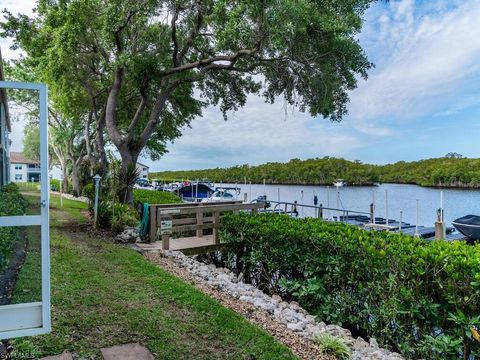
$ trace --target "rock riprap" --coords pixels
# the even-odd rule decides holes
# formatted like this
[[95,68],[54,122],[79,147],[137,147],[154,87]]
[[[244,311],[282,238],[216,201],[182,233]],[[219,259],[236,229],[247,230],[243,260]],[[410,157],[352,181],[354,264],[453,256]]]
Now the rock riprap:
[[118,234],[115,238],[116,241],[123,243],[132,243],[139,242],[142,240],[141,239],[138,228],[132,227],[128,228],[126,228],[122,233]]
[[242,281],[242,274],[238,277],[227,268],[218,268],[211,264],[207,265],[177,251],[165,251],[165,256],[172,258],[176,264],[195,276],[202,279],[212,286],[243,302],[251,304],[266,311],[280,323],[284,324],[289,329],[308,339],[324,333],[340,338],[351,350],[353,360],[366,359],[378,360],[397,359],[404,359],[400,355],[379,347],[374,337],[368,342],[360,337],[354,338],[349,330],[336,325],[327,325],[323,322],[319,322],[296,302],[287,303],[277,295],[269,296],[253,286]]

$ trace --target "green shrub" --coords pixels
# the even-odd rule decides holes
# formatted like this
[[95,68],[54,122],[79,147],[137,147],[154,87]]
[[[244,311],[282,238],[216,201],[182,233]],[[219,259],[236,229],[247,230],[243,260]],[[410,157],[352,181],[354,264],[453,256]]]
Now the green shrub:
[[127,227],[132,227],[138,225],[138,215],[136,211],[125,204],[118,203],[114,203],[110,201],[103,201],[99,203],[98,212],[97,225],[102,228],[109,228],[115,232],[121,232]]
[[134,192],[134,200],[137,205],[139,203],[158,204],[181,203],[181,199],[176,195],[172,193],[168,192],[157,191],[149,190],[138,189],[134,189],[133,194]]
[[[60,180],[56,179],[51,179],[50,182],[50,188],[52,191],[56,191],[59,192],[60,190]],[[73,185],[69,182],[67,186],[67,193],[72,194],[73,192]],[[62,184],[63,186],[63,181]]]
[[[442,354],[434,358],[442,359],[459,358],[465,353],[466,358],[478,358],[480,354],[480,344],[472,336],[472,330],[480,326],[480,245],[471,246],[461,242],[427,241],[400,234],[364,230],[343,224],[323,222],[317,219],[293,219],[287,216],[268,214],[253,215],[245,214],[230,214],[223,218],[222,241],[229,243],[231,267],[244,272],[246,278],[270,291],[298,301],[303,306],[323,321],[339,324],[366,338],[373,336],[383,345],[404,354],[408,358],[432,358],[432,349],[435,344]],[[461,343],[460,350],[454,344]]]
[[[15,184],[9,184],[0,188],[0,216],[15,216],[24,215],[28,206],[28,202],[19,192],[18,186]],[[19,238],[21,232],[17,227],[0,227],[0,274],[8,263],[14,244]]]
[[95,187],[93,183],[88,183],[88,184],[84,186],[82,190],[81,195],[88,198],[91,202],[94,201],[95,193]]
[[60,189],[60,181],[57,179],[51,179],[50,182],[50,189],[53,191],[57,191],[57,193]]
[[347,360],[351,358],[351,353],[349,349],[345,343],[341,339],[325,333],[318,335],[312,339],[321,348],[322,352],[328,355],[333,355],[336,359],[341,360]]

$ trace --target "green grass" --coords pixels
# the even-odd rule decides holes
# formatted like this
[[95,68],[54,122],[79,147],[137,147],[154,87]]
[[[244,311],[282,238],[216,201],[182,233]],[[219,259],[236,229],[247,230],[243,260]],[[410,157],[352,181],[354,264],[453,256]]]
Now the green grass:
[[146,345],[158,359],[294,359],[295,355],[265,332],[187,283],[145,260],[141,255],[126,247],[113,243],[108,239],[88,235],[75,220],[84,205],[66,202],[62,211],[56,208],[55,201],[52,201],[52,216],[54,220],[59,216],[72,220],[72,228],[53,228],[51,236],[52,252],[52,306],[53,332],[48,335],[14,340],[16,357],[20,359],[59,354],[66,350],[77,353],[80,358],[101,359],[99,348],[138,341]]
[[25,262],[19,272],[12,298],[12,303],[15,304],[41,301],[41,259],[40,236],[40,227],[26,227],[25,234],[28,246]]

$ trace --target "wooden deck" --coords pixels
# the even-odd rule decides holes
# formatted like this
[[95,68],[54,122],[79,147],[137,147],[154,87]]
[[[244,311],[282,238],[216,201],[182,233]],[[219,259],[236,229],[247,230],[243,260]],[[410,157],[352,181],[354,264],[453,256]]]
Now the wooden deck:
[[[223,244],[216,244],[215,240],[213,235],[205,235],[201,237],[191,236],[193,237],[174,238],[170,238],[169,243],[169,250],[181,251],[186,255],[192,255],[215,251],[221,248]],[[155,252],[159,251],[163,251],[163,245],[162,241],[157,241],[150,243],[139,243],[135,244],[139,249],[140,251],[145,252],[153,251]]]

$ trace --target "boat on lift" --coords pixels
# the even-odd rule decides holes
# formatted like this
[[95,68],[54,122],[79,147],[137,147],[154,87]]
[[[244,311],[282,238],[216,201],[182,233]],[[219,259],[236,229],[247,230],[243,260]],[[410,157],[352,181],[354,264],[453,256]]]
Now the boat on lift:
[[333,184],[334,186],[338,188],[341,187],[345,186],[346,184],[346,182],[342,179],[337,179]]
[[480,216],[476,215],[467,215],[457,219],[452,222],[453,226],[469,240],[480,240]]

